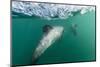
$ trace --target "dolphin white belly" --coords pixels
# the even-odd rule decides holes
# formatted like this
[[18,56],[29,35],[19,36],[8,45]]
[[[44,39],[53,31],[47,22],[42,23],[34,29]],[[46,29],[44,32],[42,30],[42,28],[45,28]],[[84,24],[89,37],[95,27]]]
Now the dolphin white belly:
[[51,29],[47,35],[43,35],[43,37],[40,41],[34,52],[33,57],[33,61],[34,61],[45,52],[45,50],[53,44],[56,40],[60,38],[63,32],[64,28],[60,26],[54,26],[53,29]]

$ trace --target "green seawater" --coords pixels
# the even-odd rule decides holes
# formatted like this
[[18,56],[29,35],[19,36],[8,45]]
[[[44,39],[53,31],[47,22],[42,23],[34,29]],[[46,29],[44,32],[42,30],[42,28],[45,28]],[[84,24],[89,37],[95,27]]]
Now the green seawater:
[[[60,63],[71,62],[88,61],[95,61],[96,59],[96,54],[95,49],[96,51],[95,36],[95,12],[89,12],[83,15],[78,14],[74,16],[67,19],[61,19],[51,20],[47,20],[42,18],[34,17],[12,17],[12,50],[12,64],[17,65],[28,65],[33,64],[32,60],[32,56],[34,51],[38,44],[43,34],[43,33],[42,29],[44,25],[48,24],[54,26],[63,26],[64,28],[64,33],[63,33],[61,38],[49,47],[38,59],[34,64],[43,64]],[[74,35],[71,28],[72,24],[77,24],[77,31],[76,29],[77,35]]]

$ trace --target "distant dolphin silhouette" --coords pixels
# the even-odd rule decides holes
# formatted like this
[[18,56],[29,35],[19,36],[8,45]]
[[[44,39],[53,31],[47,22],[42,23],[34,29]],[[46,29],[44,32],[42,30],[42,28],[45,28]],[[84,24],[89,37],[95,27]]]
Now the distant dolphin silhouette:
[[76,37],[77,33],[77,26],[78,28],[77,24],[72,24],[71,26],[71,30],[74,36],[75,35]]

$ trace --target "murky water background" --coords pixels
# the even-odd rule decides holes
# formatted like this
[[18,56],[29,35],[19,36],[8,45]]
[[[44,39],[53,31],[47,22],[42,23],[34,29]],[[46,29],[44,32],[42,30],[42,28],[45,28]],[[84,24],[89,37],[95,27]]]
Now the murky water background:
[[[16,65],[22,65],[33,64],[32,60],[32,56],[34,51],[40,40],[43,34],[42,29],[44,25],[48,24],[54,26],[63,26],[64,28],[64,32],[62,37],[46,50],[38,59],[35,63],[36,64],[46,64],[68,62],[88,61],[94,61],[95,59],[95,12],[89,12],[83,15],[78,14],[74,16],[67,19],[62,20],[60,19],[52,20],[48,20],[40,18],[34,17],[12,17],[12,63]],[[76,30],[76,32],[73,32],[72,25],[75,24],[77,25]]]

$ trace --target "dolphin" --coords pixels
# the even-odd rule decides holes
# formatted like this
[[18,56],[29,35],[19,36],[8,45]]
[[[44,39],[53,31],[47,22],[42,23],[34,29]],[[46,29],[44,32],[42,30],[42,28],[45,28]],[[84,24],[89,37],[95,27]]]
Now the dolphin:
[[[55,26],[45,25],[43,28],[43,32],[44,32],[43,36],[37,46],[33,54],[32,60],[34,64],[35,64],[35,63],[38,59],[47,49],[48,48],[61,37],[64,29],[62,26]],[[46,35],[45,36],[45,34],[46,34]]]
[[71,24],[71,30],[74,36],[78,35],[77,34],[77,26],[78,28],[77,24]]

